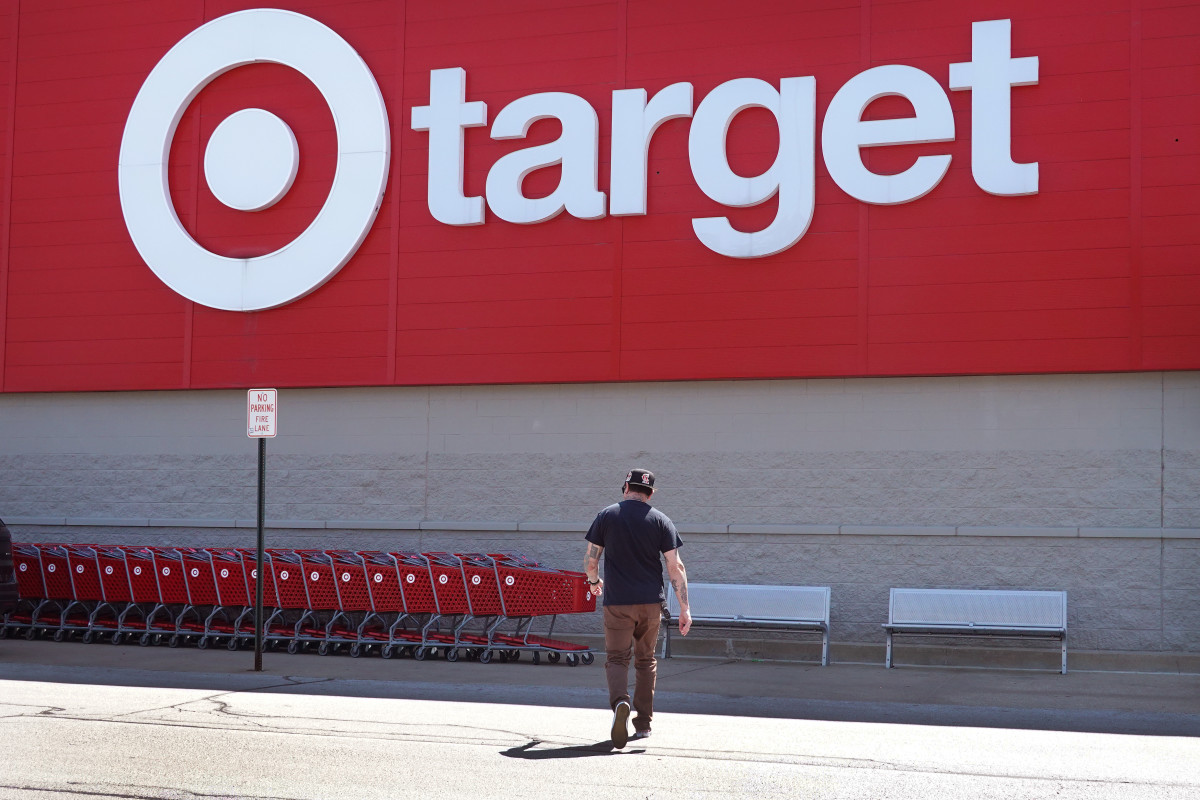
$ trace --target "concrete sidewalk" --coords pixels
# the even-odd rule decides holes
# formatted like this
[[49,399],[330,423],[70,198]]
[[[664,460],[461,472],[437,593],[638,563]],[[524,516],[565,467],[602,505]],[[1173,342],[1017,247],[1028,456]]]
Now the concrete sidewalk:
[[[679,657],[659,661],[656,712],[915,724],[1042,729],[1200,737],[1200,675],[1188,674],[1072,671],[1068,673],[932,667],[905,667],[888,670],[876,665],[834,664],[827,667],[795,663]],[[532,665],[527,656],[517,663],[446,661],[265,653],[263,673],[253,672],[253,652],[42,641],[0,640],[0,679],[117,685],[488,702],[604,709],[607,703],[601,655],[592,666]]]

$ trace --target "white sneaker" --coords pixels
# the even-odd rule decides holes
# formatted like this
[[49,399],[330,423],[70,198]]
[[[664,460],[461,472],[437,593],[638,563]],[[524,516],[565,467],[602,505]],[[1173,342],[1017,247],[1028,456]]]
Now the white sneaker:
[[611,737],[614,747],[618,749],[624,748],[627,743],[629,737],[627,724],[630,712],[630,704],[623,700],[618,702],[615,708],[614,713],[611,731]]

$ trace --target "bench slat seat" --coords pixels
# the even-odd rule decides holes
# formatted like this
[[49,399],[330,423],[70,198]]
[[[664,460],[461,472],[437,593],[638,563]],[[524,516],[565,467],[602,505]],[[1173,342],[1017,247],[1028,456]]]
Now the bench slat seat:
[[[697,583],[689,583],[688,594],[693,627],[802,631],[816,632],[822,635],[822,666],[828,663],[830,588],[825,587]],[[673,591],[668,591],[667,610],[671,620],[677,620],[680,605]],[[664,656],[670,657],[671,630],[668,622],[665,635]]]
[[892,588],[889,608],[889,621],[883,626],[887,633],[886,667],[892,667],[893,635],[899,633],[929,635],[970,635],[1003,638],[1055,638],[1061,640],[1062,674],[1066,673],[1066,640],[1067,626],[1066,593],[1059,591],[1036,591]]

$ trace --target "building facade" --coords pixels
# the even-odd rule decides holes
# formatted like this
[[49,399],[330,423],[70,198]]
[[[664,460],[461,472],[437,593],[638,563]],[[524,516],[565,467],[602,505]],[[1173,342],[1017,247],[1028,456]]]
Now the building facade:
[[0,22],[0,516],[24,540],[246,545],[254,535],[256,453],[246,431],[246,390],[279,389],[279,435],[268,443],[269,545],[523,551],[549,563],[577,569],[585,527],[635,464],[656,470],[661,488],[655,503],[679,523],[692,581],[832,585],[834,656],[880,648],[890,586],[1067,589],[1072,649],[1165,657],[1200,650],[1200,48],[1200,5],[1161,3],[750,2],[444,3],[402,0],[357,3],[9,2]]

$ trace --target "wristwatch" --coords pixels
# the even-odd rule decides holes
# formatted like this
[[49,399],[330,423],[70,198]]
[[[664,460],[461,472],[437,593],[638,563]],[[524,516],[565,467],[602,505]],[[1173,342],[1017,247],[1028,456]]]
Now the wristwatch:
[[598,585],[601,581],[598,579],[595,581],[588,580],[587,583],[590,585]]

